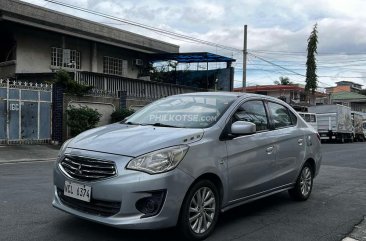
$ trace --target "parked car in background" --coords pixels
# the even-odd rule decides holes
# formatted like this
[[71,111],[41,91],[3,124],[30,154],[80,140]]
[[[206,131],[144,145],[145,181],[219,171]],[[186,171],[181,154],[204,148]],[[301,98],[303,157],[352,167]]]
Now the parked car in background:
[[184,94],[161,99],[145,107],[122,122],[89,130],[66,142],[62,147],[54,168],[54,195],[53,206],[63,211],[88,220],[120,228],[131,229],[159,229],[178,225],[180,231],[189,240],[203,240],[214,231],[220,213],[245,203],[286,190],[294,200],[304,201],[309,198],[313,187],[313,179],[319,172],[322,157],[320,139],[316,131],[308,125],[289,105],[278,99],[262,95],[233,93],[208,92]]
[[301,117],[311,126],[317,131],[318,129],[318,127],[316,115],[315,113],[299,112],[298,112]]

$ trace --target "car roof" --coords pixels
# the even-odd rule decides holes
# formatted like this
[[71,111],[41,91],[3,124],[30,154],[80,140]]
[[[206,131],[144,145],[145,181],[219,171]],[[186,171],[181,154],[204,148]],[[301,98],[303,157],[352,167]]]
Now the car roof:
[[187,93],[176,95],[174,96],[219,96],[236,97],[242,99],[254,97],[255,98],[265,99],[269,100],[278,101],[280,100],[277,98],[265,95],[248,93],[236,92],[229,92],[219,91],[217,92],[197,92]]

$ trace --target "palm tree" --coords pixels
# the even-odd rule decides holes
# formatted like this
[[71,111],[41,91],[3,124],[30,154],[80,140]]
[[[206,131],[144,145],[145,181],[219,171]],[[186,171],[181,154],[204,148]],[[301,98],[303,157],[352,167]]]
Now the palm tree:
[[286,77],[281,76],[280,75],[279,80],[274,81],[274,84],[279,85],[289,85],[293,84],[288,77],[284,76]]

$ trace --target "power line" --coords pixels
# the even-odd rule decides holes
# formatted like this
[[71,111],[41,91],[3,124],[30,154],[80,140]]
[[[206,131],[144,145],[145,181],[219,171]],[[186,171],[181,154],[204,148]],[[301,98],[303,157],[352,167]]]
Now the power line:
[[224,49],[231,51],[236,51],[241,52],[243,51],[239,49],[234,47],[227,46],[220,44],[196,38],[190,36],[177,33],[162,29],[143,24],[129,20],[116,17],[113,16],[88,9],[65,3],[53,0],[43,0],[47,2],[48,2],[65,7],[84,12],[98,16],[106,18],[127,24],[138,27],[155,32],[168,35],[175,37],[192,41],[210,46],[216,47]]
[[282,66],[267,60],[254,54],[250,53],[248,53],[254,57],[259,59],[267,63],[282,69],[292,73],[296,75],[302,76],[303,77],[307,77],[303,74],[301,74],[290,69],[286,68]]
[[[305,51],[298,51],[272,50],[263,50],[253,49],[249,49],[248,51],[260,53],[273,54],[280,54],[299,55],[307,55],[307,52]],[[360,55],[366,55],[366,52],[326,52],[322,52],[322,51],[317,53],[319,57],[320,56],[324,56],[329,55],[327,56],[338,55],[343,55],[341,56],[351,55],[355,56]]]

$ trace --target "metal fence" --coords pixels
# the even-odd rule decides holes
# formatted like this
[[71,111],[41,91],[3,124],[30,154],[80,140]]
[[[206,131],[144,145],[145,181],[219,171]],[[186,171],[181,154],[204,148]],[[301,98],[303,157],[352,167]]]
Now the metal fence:
[[87,72],[76,72],[76,78],[77,82],[87,85],[95,87],[94,93],[104,93],[108,95],[119,97],[119,92],[124,92],[129,97],[134,97],[148,99],[153,100],[172,95],[185,93],[206,91],[208,90],[185,86],[177,85],[143,80],[126,78],[125,77],[113,76],[102,74],[93,73]]
[[51,141],[52,92],[52,85],[27,82],[4,80],[0,79],[0,144],[27,143],[45,143]]

